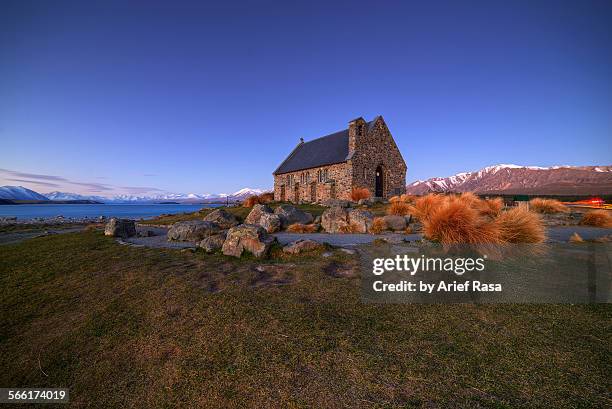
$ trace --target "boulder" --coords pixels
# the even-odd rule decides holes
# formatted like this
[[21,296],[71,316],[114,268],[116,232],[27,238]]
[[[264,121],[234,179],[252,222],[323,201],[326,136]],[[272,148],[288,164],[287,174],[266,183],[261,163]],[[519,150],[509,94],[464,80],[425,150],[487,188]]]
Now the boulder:
[[221,232],[223,233],[216,234],[208,237],[202,240],[198,245],[200,247],[207,253],[211,253],[221,249],[224,243],[226,238],[227,232]]
[[280,217],[281,221],[282,228],[285,228],[290,225],[295,223],[304,224],[309,224],[313,222],[313,216],[309,213],[304,212],[291,205],[284,204],[277,207],[273,212]]
[[367,210],[355,209],[350,209],[348,212],[348,220],[350,225],[354,228],[356,233],[367,233],[372,225],[373,219],[373,214]]
[[321,225],[324,230],[329,233],[339,233],[341,229],[349,225],[348,214],[347,209],[339,206],[334,206],[324,211],[321,217]]
[[276,232],[280,230],[282,225],[281,219],[279,215],[271,213],[262,213],[258,223],[257,224],[264,228],[268,233],[272,233]]
[[205,216],[203,221],[208,221],[216,223],[224,229],[228,229],[235,226],[239,224],[238,219],[232,214],[223,209],[217,209]]
[[174,223],[167,233],[168,240],[183,241],[200,241],[205,238],[218,233],[224,230],[218,224],[210,221],[205,221],[193,220],[191,221],[187,221]]
[[256,257],[261,257],[267,254],[275,238],[269,235],[263,227],[255,225],[245,224],[233,227],[228,231],[226,239],[222,247],[223,254],[238,257],[240,257],[245,250],[250,252]]
[[134,221],[126,219],[111,218],[105,226],[104,234],[107,236],[126,238],[131,237],[136,235],[136,230]]
[[274,213],[272,209],[268,206],[264,204],[256,204],[248,215],[245,220],[245,224],[259,224],[262,214],[266,213],[270,214]]
[[324,247],[322,244],[312,240],[304,239],[300,239],[286,245],[283,249],[283,252],[291,254],[297,254],[306,251],[310,251],[318,249],[322,249]]
[[405,217],[404,216],[394,215],[387,215],[383,217],[383,218],[387,226],[390,230],[398,231],[402,231],[406,229],[407,225],[407,222]]

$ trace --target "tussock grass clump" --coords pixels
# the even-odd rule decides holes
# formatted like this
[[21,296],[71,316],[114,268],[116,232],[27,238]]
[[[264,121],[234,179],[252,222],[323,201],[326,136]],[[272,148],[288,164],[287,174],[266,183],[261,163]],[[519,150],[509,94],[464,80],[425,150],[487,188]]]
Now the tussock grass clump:
[[396,202],[391,203],[387,210],[387,214],[390,215],[394,215],[405,216],[410,214],[411,212],[411,206],[408,204],[400,201],[396,201]]
[[351,200],[356,202],[362,199],[368,199],[371,195],[370,190],[364,187],[356,187],[352,189],[351,194]]
[[493,223],[499,231],[501,240],[508,243],[539,243],[545,240],[546,236],[544,227],[539,216],[523,207],[515,207],[510,210],[503,212],[495,219]]
[[358,233],[359,231],[359,226],[353,223],[350,224],[342,226],[338,229],[341,233]]
[[386,230],[388,228],[386,223],[383,217],[375,217],[370,228],[370,232],[375,234],[379,234]]
[[255,195],[247,197],[243,203],[243,207],[252,207],[256,204],[265,204],[271,202],[274,198],[274,194],[270,192],[266,192],[259,195]]
[[535,198],[529,201],[530,209],[538,213],[549,214],[560,213],[564,213],[570,210],[558,200],[552,199]]
[[399,202],[410,203],[408,204],[414,203],[417,197],[418,196],[406,194],[403,194],[401,195],[394,196],[389,199],[389,202],[393,203],[395,202]]
[[481,215],[492,217],[498,216],[501,212],[503,208],[503,198],[496,198],[492,199],[479,200],[478,204],[478,209]]
[[319,227],[315,224],[305,224],[295,223],[288,226],[287,229],[288,232],[297,233],[313,233],[317,231]]
[[446,201],[446,197],[442,195],[432,194],[427,195],[423,196],[416,199],[413,206],[410,207],[411,213],[418,219],[423,222],[429,218],[432,213],[434,209],[441,207]]
[[429,213],[428,217],[423,221],[423,232],[426,237],[444,244],[489,244],[501,243],[500,234],[497,224],[489,222],[482,218],[477,210],[469,205],[470,200],[447,200],[433,211]]
[[590,211],[584,214],[579,224],[588,226],[597,227],[612,228],[612,216],[609,211],[603,210],[593,210],[595,211]]
[[515,243],[538,243],[545,240],[545,229],[539,216],[525,208],[516,208],[503,212],[503,202],[501,198],[484,200],[471,193],[464,193],[460,195],[448,196],[432,194],[419,198],[411,208],[412,214],[420,220],[423,225],[423,233],[426,238],[437,241],[445,245],[460,244],[492,244]]

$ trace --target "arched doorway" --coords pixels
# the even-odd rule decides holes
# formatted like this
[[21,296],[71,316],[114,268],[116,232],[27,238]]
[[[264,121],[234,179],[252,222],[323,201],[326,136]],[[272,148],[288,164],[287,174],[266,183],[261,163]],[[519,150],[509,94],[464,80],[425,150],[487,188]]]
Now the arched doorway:
[[383,183],[384,185],[384,179],[383,170],[382,166],[379,165],[376,169],[375,174],[375,197],[383,197],[384,188]]

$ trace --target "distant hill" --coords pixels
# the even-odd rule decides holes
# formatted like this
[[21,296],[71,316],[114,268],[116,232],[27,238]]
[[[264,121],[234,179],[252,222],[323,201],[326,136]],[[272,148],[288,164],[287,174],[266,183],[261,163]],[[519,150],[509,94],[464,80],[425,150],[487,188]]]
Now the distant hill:
[[2,186],[0,189],[0,199],[19,200],[27,200],[44,201],[48,201],[48,198],[34,191],[21,186]]
[[250,196],[260,194],[267,191],[260,189],[245,188],[230,194],[222,194],[166,193],[154,195],[145,195],[141,196],[131,195],[118,195],[111,197],[107,197],[91,195],[84,195],[73,193],[56,191],[44,194],[40,194],[32,190],[19,186],[5,186],[0,188],[0,199],[27,201],[52,201],[56,203],[73,203],[77,202],[86,203],[149,203],[153,202],[202,203],[209,203],[230,201],[231,202],[241,201]]
[[433,178],[423,181],[417,181],[407,186],[407,194],[424,194],[432,192],[463,192],[519,194],[574,195],[607,195],[612,194],[612,166],[562,166],[544,167],[509,165],[502,164],[483,168],[478,171],[460,173],[452,176]]

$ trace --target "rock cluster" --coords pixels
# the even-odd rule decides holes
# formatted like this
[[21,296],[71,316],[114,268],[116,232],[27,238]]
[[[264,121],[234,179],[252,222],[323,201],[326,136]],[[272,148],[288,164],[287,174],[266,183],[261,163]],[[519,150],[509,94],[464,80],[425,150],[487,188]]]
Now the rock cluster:
[[362,233],[367,233],[372,225],[373,217],[372,213],[366,210],[347,208],[335,206],[324,211],[321,218],[321,224],[324,230],[329,233],[343,233],[347,232]]

